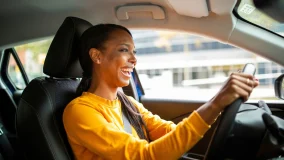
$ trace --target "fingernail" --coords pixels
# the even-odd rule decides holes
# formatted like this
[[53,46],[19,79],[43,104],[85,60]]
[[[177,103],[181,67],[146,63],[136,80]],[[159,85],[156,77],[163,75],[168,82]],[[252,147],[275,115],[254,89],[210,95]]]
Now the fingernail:
[[259,80],[255,78],[255,81],[259,81]]

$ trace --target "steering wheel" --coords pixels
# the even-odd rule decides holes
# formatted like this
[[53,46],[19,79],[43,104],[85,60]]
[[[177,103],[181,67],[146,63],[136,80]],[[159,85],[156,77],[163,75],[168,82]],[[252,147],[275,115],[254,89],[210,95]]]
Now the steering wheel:
[[[208,147],[207,152],[205,156],[205,159],[210,160],[214,160],[216,159],[221,160],[225,158],[224,149],[226,141],[230,134],[234,124],[234,121],[236,117],[238,111],[241,105],[243,100],[239,98],[232,103],[226,107],[221,115],[219,123],[211,141]],[[244,68],[243,69],[243,73],[245,73],[253,75],[255,74],[255,68],[253,64],[246,64]]]
[[205,156],[207,160],[214,160],[216,159],[221,160],[225,158],[224,151],[225,143],[230,134],[231,131],[233,127],[235,118],[238,111],[242,103],[242,99],[238,99],[235,101],[230,105],[226,107],[226,108],[221,115],[219,123],[217,127],[217,129],[213,135],[213,138],[211,142],[208,147],[206,156]]

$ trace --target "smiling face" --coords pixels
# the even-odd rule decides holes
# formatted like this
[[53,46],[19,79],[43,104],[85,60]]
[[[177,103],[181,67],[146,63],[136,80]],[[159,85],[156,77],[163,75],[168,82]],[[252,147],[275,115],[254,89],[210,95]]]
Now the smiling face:
[[96,71],[97,78],[100,82],[98,83],[105,83],[109,86],[114,88],[128,86],[130,78],[137,61],[135,55],[135,49],[133,39],[129,33],[121,29],[113,30],[109,35],[108,39],[103,45],[103,49],[99,50],[93,49],[90,50],[90,55],[92,59],[95,64],[94,66],[95,73]]

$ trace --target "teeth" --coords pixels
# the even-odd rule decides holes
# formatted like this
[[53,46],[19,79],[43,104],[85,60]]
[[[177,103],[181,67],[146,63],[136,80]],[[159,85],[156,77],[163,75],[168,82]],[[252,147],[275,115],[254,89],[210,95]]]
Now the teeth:
[[127,68],[123,68],[122,71],[127,72],[133,72],[133,69]]

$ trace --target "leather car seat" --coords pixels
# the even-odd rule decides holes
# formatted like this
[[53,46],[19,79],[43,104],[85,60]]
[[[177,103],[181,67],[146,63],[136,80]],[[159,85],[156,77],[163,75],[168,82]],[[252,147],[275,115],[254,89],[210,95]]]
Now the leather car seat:
[[85,30],[92,26],[92,24],[82,19],[71,17],[67,17],[57,32],[48,51],[43,70],[47,76],[43,77],[39,77],[31,81],[25,89],[22,95],[16,114],[16,129],[19,140],[23,149],[24,149],[27,159],[46,160],[68,160],[73,159],[72,151],[67,139],[62,120],[62,115],[65,107],[70,101],[76,97],[76,89],[80,81],[78,78],[82,77],[82,70],[77,56],[78,50],[78,44],[79,38]]

